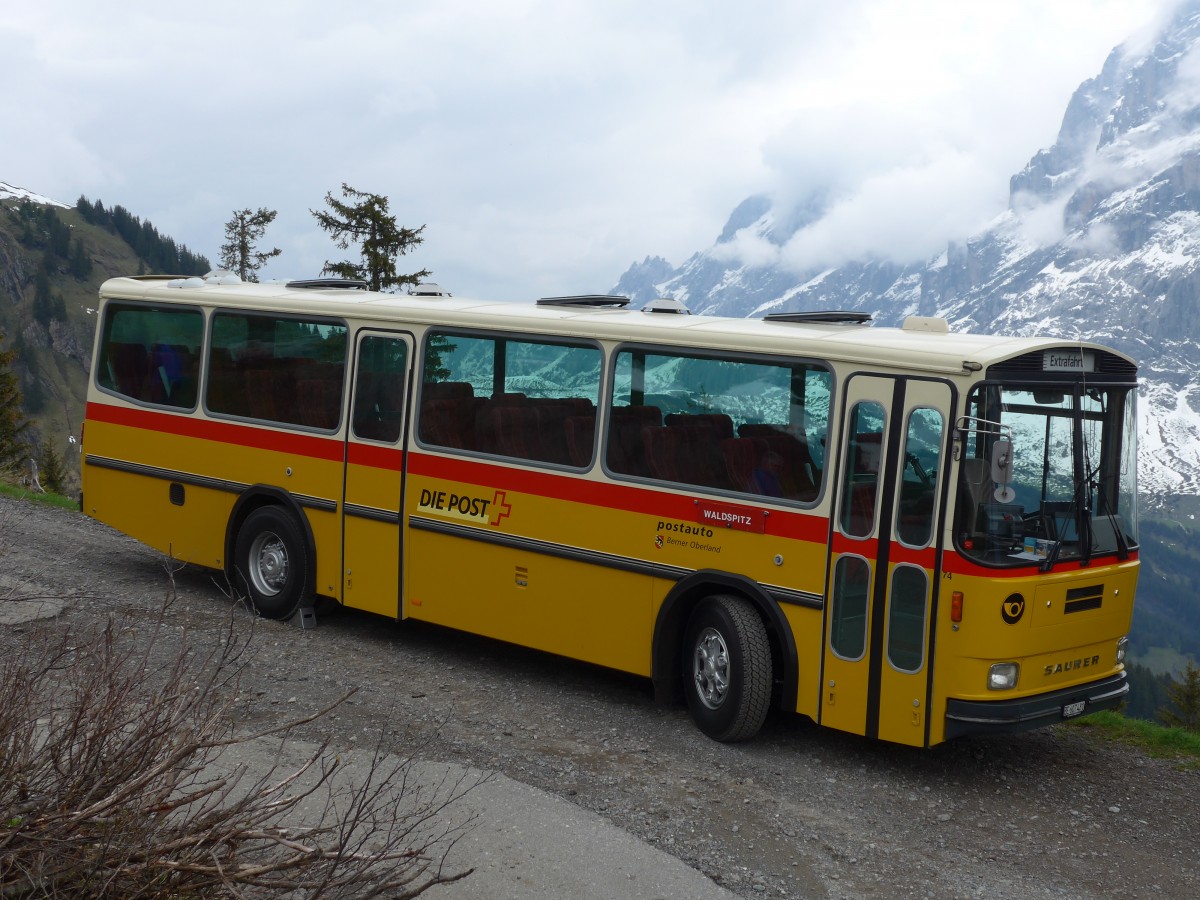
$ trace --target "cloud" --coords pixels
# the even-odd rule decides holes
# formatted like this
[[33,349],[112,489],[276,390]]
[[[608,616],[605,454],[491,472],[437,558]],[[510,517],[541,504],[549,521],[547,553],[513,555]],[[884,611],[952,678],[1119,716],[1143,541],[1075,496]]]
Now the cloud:
[[[1144,6],[1135,19],[1115,4],[1071,2],[1040,7],[1039,16],[1023,2],[985,7],[957,4],[866,4],[859,28],[850,35],[831,69],[798,69],[791,90],[792,108],[764,143],[763,159],[770,176],[761,191],[773,197],[778,218],[784,222],[816,196],[827,196],[825,214],[787,239],[782,262],[801,272],[865,257],[905,263],[928,258],[983,226],[1008,204],[1008,180],[1039,148],[1052,145],[1069,97],[1082,81],[1096,74],[1109,51],[1137,23],[1159,22],[1175,1]],[[730,244],[751,265],[764,257],[762,243],[748,239]],[[1051,233],[1046,215],[1034,215],[1028,229],[1042,236]],[[929,40],[934,33],[948,35],[946,41]]]
[[1039,247],[1045,247],[1056,243],[1065,236],[1064,216],[1065,208],[1073,193],[1068,189],[1045,203],[1035,195],[1023,192],[1014,196],[1012,206],[1015,215],[1011,226],[1018,237],[1026,242]]
[[938,148],[926,158],[870,174],[832,203],[825,215],[790,238],[781,251],[781,261],[800,272],[837,265],[853,259],[876,258],[905,264],[943,250],[946,235],[968,234],[983,224],[980,213],[992,200],[984,171],[976,158],[949,148]]
[[[84,0],[45,0],[8,9],[0,29],[0,78],[11,86],[6,117],[26,138],[0,146],[0,179],[70,202],[80,194],[123,205],[196,251],[214,255],[232,209],[265,206],[280,212],[266,239],[285,250],[267,276],[310,275],[336,253],[307,213],[342,183],[387,195],[402,225],[427,225],[426,242],[411,261],[454,291],[504,299],[608,288],[631,261],[655,254],[678,260],[711,243],[731,210],[750,194],[770,193],[782,205],[821,192],[829,198],[829,219],[797,236],[788,256],[835,258],[854,246],[897,257],[973,220],[968,198],[993,213],[1011,172],[1051,139],[1071,89],[1095,72],[1143,6],[1123,0],[1019,0],[982,6],[942,0],[913,4],[884,0],[712,3],[558,0],[365,2],[335,7],[315,0],[287,3],[214,1],[201,7],[128,0],[119,16]],[[747,235],[733,244],[750,260],[767,260],[775,251]]]

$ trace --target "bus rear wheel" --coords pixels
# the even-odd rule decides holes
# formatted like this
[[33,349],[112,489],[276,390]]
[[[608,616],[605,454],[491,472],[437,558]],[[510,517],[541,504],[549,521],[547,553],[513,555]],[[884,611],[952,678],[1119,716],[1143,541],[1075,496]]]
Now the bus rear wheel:
[[235,563],[239,581],[249,604],[257,614],[267,618],[284,619],[291,617],[301,605],[307,594],[307,563],[303,533],[293,517],[276,507],[263,507],[251,512],[239,530],[235,546]]
[[693,719],[702,732],[717,741],[732,742],[749,739],[759,731],[769,710],[773,678],[771,648],[764,623],[752,605],[743,598],[729,595],[716,595],[703,600],[692,614],[686,632],[683,673],[687,702]]

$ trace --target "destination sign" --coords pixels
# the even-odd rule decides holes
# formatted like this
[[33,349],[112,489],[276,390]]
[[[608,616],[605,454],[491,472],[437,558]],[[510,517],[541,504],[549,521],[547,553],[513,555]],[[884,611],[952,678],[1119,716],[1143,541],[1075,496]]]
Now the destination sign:
[[1043,371],[1052,372],[1081,372],[1090,373],[1095,371],[1095,352],[1076,349],[1056,349],[1044,351],[1043,358]]

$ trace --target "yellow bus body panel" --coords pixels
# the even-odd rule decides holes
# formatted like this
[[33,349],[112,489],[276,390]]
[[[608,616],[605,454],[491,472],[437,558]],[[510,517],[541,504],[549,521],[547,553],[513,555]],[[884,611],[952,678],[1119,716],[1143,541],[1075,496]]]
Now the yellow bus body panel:
[[[1118,674],[1125,666],[1116,660],[1117,640],[1129,634],[1139,563],[1132,559],[1110,564],[1095,564],[1089,568],[1061,566],[1059,572],[1018,577],[993,578],[958,574],[944,581],[937,631],[937,662],[931,709],[935,712],[930,744],[944,740],[945,704],[948,698],[975,701],[1008,701],[1031,697]],[[1015,662],[1021,667],[1016,689],[1002,691],[988,690],[989,667],[999,662]],[[950,619],[949,591],[963,591],[963,621],[956,626]],[[1010,624],[1004,616],[1014,617],[1014,595],[1025,600],[1020,617]],[[1068,606],[1068,594],[1085,602],[1075,607]]]
[[346,511],[344,526],[344,544],[343,601],[347,606],[395,618],[400,617],[400,579],[401,539],[399,518],[401,477],[400,471],[350,462],[346,468],[346,507],[354,504],[395,513],[397,520],[393,523],[355,516]]
[[407,553],[424,561],[410,570],[407,613],[415,618],[646,676],[650,675],[650,643],[654,578],[609,570],[597,570],[580,579],[579,563],[438,534],[413,532]]
[[[227,492],[191,485],[185,487],[185,504],[181,506],[170,503],[169,481],[140,474],[85,464],[83,468],[83,494],[88,514],[179,561],[217,568],[225,565],[223,540],[226,522],[236,496]],[[96,421],[89,421],[86,434],[88,454],[128,462],[161,465],[164,460],[171,460],[172,469],[196,472],[203,454],[196,440]]]
[[[654,630],[660,607],[676,582],[636,568],[668,567],[684,576],[700,569],[741,574],[761,582],[822,594],[825,546],[808,541],[703,525],[689,512],[690,519],[577,501],[549,494],[555,481],[566,491],[571,481],[558,476],[534,476],[533,483],[546,486],[545,493],[509,489],[528,480],[528,472],[497,466],[479,466],[475,482],[410,474],[406,486],[404,615],[642,675],[650,675]],[[821,610],[782,604],[783,615],[795,626],[802,671],[794,708],[807,714],[815,713]],[[637,497],[629,503],[653,508],[658,498],[671,513],[694,501],[662,490],[603,487]],[[528,550],[497,542],[502,538],[530,541]]]
[[[303,508],[318,551],[315,590],[320,594],[340,599],[341,573],[339,503],[343,474],[343,462],[264,448],[89,418],[86,435],[87,457],[120,461],[124,470],[96,464],[84,465],[84,500],[88,514],[179,560],[215,568],[225,567],[224,540],[228,519],[241,490],[257,484],[271,486],[300,499],[302,507],[309,497],[333,509]],[[183,481],[184,504],[174,505],[169,496],[170,484]],[[205,486],[204,481],[225,483],[226,488]],[[230,471],[238,474],[237,483],[227,481]],[[144,466],[144,471],[127,471],[129,466]],[[194,423],[195,417],[177,417]]]

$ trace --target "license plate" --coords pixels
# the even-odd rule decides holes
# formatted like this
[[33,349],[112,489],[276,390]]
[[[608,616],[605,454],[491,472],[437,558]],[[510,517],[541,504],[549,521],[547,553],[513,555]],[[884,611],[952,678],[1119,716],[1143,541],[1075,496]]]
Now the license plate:
[[1071,718],[1082,714],[1086,707],[1086,701],[1079,701],[1064,705],[1062,712],[1063,718]]

